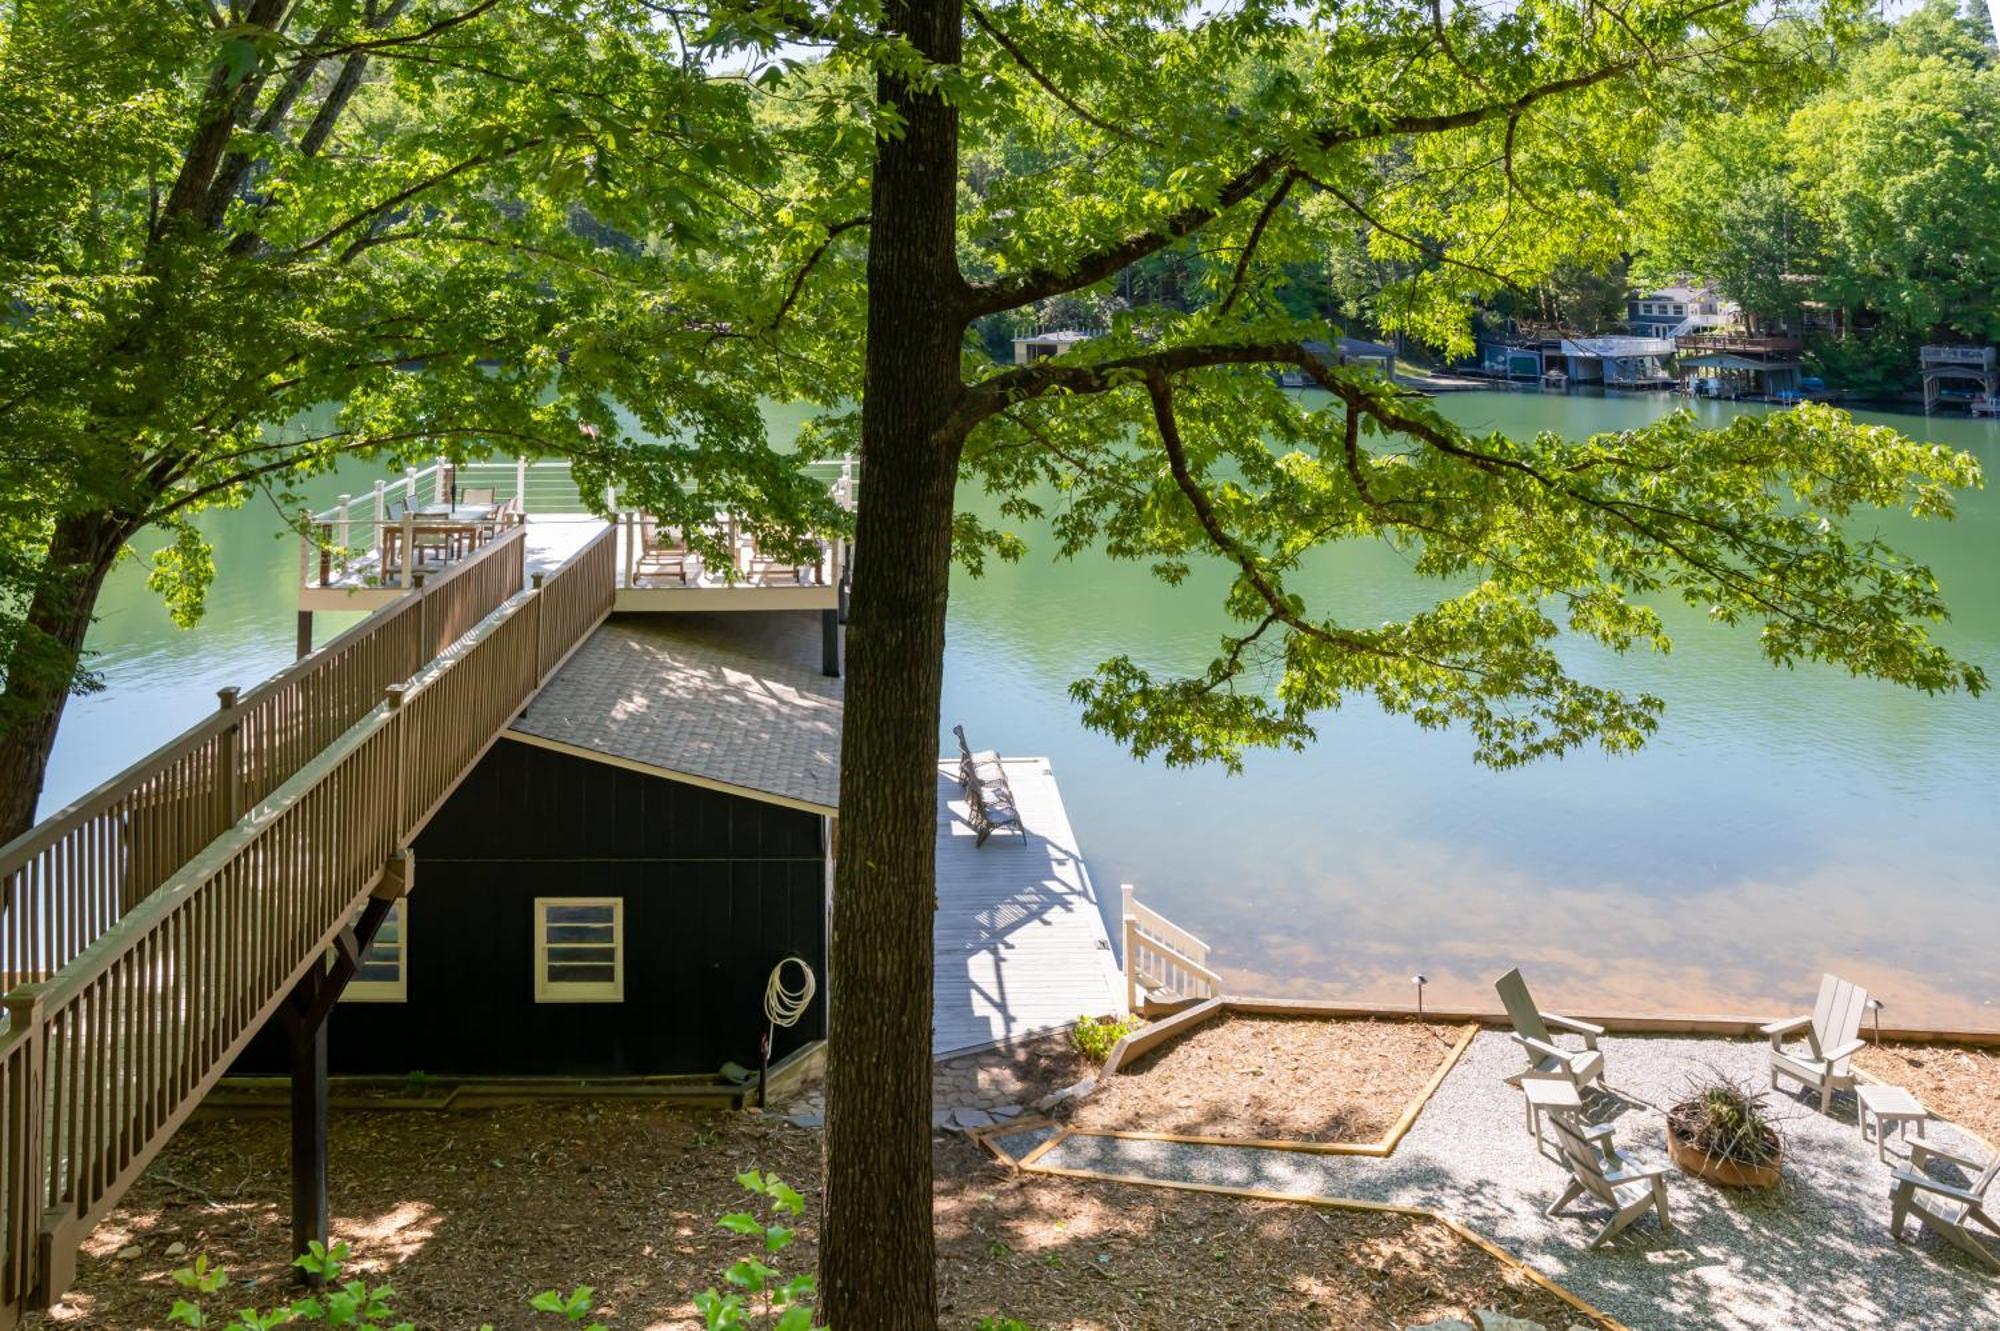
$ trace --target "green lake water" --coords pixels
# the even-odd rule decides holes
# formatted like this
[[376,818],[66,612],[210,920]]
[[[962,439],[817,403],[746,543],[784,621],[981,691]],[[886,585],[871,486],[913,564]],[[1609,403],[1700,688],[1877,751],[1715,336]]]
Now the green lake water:
[[[1821,667],[1775,670],[1758,653],[1753,630],[1723,630],[1688,612],[1671,614],[1674,654],[1618,656],[1578,644],[1568,657],[1586,678],[1666,698],[1662,730],[1638,756],[1579,755],[1501,774],[1474,766],[1464,735],[1424,732],[1359,700],[1323,720],[1309,753],[1252,755],[1242,776],[1140,763],[1080,725],[1067,685],[1120,652],[1155,666],[1199,668],[1222,633],[1219,564],[1170,589],[1138,567],[1096,557],[1062,563],[1032,528],[1030,557],[954,586],[941,741],[962,721],[978,746],[1050,757],[1093,876],[1105,896],[1131,881],[1145,901],[1209,940],[1232,991],[1405,1002],[1420,971],[1433,1004],[1487,1000],[1494,975],[1521,964],[1546,1005],[1595,1010],[1790,1012],[1809,1002],[1821,968],[1836,968],[1884,997],[1886,1023],[2000,1027],[2000,699],[1930,698]],[[193,632],[173,629],[132,562],[113,576],[90,645],[107,688],[70,705],[42,807],[49,812],[168,738],[212,705],[216,687],[252,684],[291,658],[298,550],[272,510],[252,507],[205,517],[220,566],[205,622]],[[1936,568],[1956,617],[1941,636],[2000,680],[2000,489],[1967,495],[1950,525],[1881,517],[1882,531]],[[1441,409],[1469,426],[1578,435],[1633,425],[1681,405],[1663,394],[1613,398],[1485,392],[1441,396]],[[1381,620],[1421,603],[1404,558],[1379,546],[1331,553],[1313,573],[1314,602],[1357,623]],[[2000,423],[1885,415],[1870,418],[1977,453],[1990,473],[2000,469]],[[1704,403],[1696,409],[1718,421],[1743,407]],[[368,488],[361,471],[325,490]]]

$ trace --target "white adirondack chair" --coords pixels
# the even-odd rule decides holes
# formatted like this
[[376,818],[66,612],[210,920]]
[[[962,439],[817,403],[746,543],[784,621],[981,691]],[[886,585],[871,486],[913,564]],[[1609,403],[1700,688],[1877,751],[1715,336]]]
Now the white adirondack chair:
[[[1513,1039],[1526,1050],[1530,1066],[1506,1080],[1515,1087],[1528,1078],[1567,1079],[1579,1089],[1602,1078],[1603,1056],[1596,1046],[1604,1028],[1537,1009],[1534,1003],[1518,967],[1499,978],[1495,986],[1514,1029]],[[1550,1026],[1583,1037],[1583,1050],[1568,1050],[1557,1045]]]
[[1651,1209],[1656,1209],[1661,1229],[1671,1231],[1665,1181],[1666,1167],[1639,1168],[1626,1161],[1616,1150],[1607,1131],[1582,1128],[1568,1112],[1553,1112],[1544,1116],[1571,1177],[1562,1195],[1544,1213],[1554,1218],[1568,1205],[1586,1193],[1611,1209],[1612,1215],[1588,1245],[1593,1249],[1604,1245]]
[[[1866,1046],[1858,1034],[1868,998],[1867,990],[1826,973],[1812,1014],[1766,1024],[1760,1030],[1770,1038],[1771,1084],[1777,1090],[1783,1075],[1819,1092],[1822,1113],[1829,1111],[1835,1089],[1853,1089],[1854,1079],[1850,1064],[1851,1056]],[[1787,1049],[1787,1042],[1804,1031],[1806,1049]]]
[[[1904,1222],[1910,1215],[1996,1272],[2000,1272],[2000,1256],[1970,1231],[1975,1223],[2000,1237],[2000,1223],[1985,1209],[1987,1192],[2000,1172],[2000,1154],[1984,1164],[1922,1142],[1912,1142],[1910,1170],[1896,1170],[1891,1191],[1891,1230],[1897,1241],[1904,1241]],[[1977,1176],[1970,1187],[1959,1188],[1944,1183],[1922,1172],[1927,1161],[1933,1157],[1948,1161]]]

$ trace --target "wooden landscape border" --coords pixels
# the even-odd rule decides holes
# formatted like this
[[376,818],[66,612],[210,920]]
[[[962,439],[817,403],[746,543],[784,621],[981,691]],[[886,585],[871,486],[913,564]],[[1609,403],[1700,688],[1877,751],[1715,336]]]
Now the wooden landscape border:
[[[1762,1039],[1761,1027],[1773,1019],[1772,1015],[1657,1013],[1590,1013],[1565,1010],[1566,1014],[1616,1033],[1710,1035]],[[1297,999],[1267,999],[1228,996],[1218,1000],[1241,1013],[1270,1016],[1317,1016],[1329,1018],[1419,1018],[1414,1006]],[[1884,1026],[1879,1031],[1883,1042],[1960,1044],[2000,1049],[2000,1028],[1981,1030]],[[1421,1015],[1425,1021],[1445,1024],[1476,1022],[1482,1026],[1504,1028],[1509,1024],[1504,1010],[1477,1008],[1426,1008]],[[1872,1040],[1875,1028],[1868,1026],[1863,1031]]]
[[[1477,1021],[1434,1023],[1428,1013],[1421,1024],[1461,1024],[1465,1027],[1427,1083],[1408,1104],[1384,1136],[1375,1142],[1325,1142],[1153,1132],[1141,1130],[1080,1128],[1067,1130],[1063,1135],[1071,1135],[1203,1145],[1245,1147],[1312,1154],[1386,1157],[1392,1153],[1482,1028]],[[1186,1009],[1123,1037],[1108,1056],[1092,1093],[1116,1075],[1125,1063],[1222,1014],[1251,1012],[1257,1015],[1311,1016],[1331,1021],[1344,1018],[1317,1008],[1301,1013],[1267,1011],[1273,1003],[1218,996]],[[1368,1020],[1402,1019],[1402,1014],[1368,1014]],[[1413,1010],[1407,1018],[1417,1019]]]
[[[1324,1210],[1346,1210],[1398,1215],[1435,1222],[1526,1278],[1609,1331],[1633,1331],[1627,1325],[1573,1293],[1517,1255],[1446,1214],[1423,1207],[1353,1199],[1294,1194],[1230,1185],[1170,1180],[1040,1164],[1041,1158],[1071,1136],[1111,1135],[1078,1132],[1042,1119],[985,1128],[969,1135],[998,1159],[1022,1172],[1089,1181],[1202,1193],[1254,1201],[1306,1206]],[[1058,1130],[1017,1161],[991,1139],[1043,1125],[1054,1126]]]

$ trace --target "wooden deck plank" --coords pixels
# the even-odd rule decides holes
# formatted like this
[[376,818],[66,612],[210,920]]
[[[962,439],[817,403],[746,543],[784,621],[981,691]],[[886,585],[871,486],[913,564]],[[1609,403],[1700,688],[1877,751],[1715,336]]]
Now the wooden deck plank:
[[1003,761],[1026,835],[1003,830],[976,848],[964,796],[955,779],[956,759],[939,762],[936,867],[939,907],[935,923],[934,1052],[941,1056],[1065,1026],[1081,1015],[1121,1012],[1124,990],[1101,901],[1083,861],[1049,762],[1042,758],[1009,758]]

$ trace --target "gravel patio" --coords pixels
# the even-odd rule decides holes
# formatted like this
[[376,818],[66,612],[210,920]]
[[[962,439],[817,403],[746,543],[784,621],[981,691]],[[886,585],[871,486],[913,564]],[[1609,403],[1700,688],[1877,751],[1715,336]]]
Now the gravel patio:
[[[1856,1128],[1854,1096],[1837,1096],[1831,1117],[1819,1114],[1816,1097],[1773,1096],[1771,1109],[1786,1138],[1785,1182],[1766,1195],[1724,1191],[1675,1171],[1668,1177],[1673,1233],[1644,1219],[1602,1252],[1584,1247],[1600,1220],[1584,1202],[1562,1219],[1542,1215],[1567,1179],[1562,1167],[1539,1155],[1523,1124],[1521,1095],[1501,1079],[1521,1068],[1520,1054],[1502,1032],[1482,1032],[1450,1073],[1390,1158],[1374,1159],[1070,1135],[1030,1166],[1161,1181],[1198,1182],[1279,1193],[1389,1202],[1439,1210],[1507,1247],[1586,1300],[1640,1331],[1792,1331],[1799,1328],[1959,1331],[2000,1326],[2000,1282],[1911,1223],[1921,1237],[1899,1246],[1888,1233],[1890,1170],[1907,1165],[1907,1148],[1892,1136],[1887,1167]],[[1612,1036],[1602,1040],[1609,1084],[1634,1103],[1598,1105],[1591,1116],[1616,1118],[1619,1148],[1643,1164],[1666,1164],[1663,1107],[1677,1100],[1691,1072],[1714,1069],[1761,1086],[1769,1083],[1766,1045],[1716,1039]],[[1929,1140],[1979,1156],[1986,1148],[1967,1132],[1933,1122]],[[1024,1155],[1033,1139],[1015,1133],[1001,1146]]]

